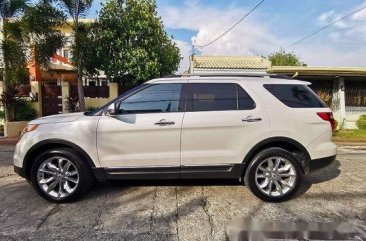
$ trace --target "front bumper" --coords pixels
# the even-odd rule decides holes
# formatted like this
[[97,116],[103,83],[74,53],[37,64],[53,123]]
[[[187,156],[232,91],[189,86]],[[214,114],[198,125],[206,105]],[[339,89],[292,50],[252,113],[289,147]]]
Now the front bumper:
[[24,169],[20,167],[16,166],[14,166],[14,172],[18,174],[20,176],[24,178],[26,178],[26,174]]
[[312,159],[314,160],[309,161],[308,165],[309,167],[309,171],[312,172],[320,169],[330,165],[333,163],[336,158],[336,155],[331,156],[317,159]]

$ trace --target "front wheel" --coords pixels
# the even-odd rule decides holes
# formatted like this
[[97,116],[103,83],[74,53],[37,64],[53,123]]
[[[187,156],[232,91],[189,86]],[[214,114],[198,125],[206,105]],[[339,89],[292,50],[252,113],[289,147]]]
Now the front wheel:
[[298,160],[289,152],[280,148],[269,148],[256,155],[248,167],[245,174],[245,183],[253,193],[255,195],[264,201],[275,202],[285,201],[294,195],[299,188],[303,177],[303,173]]
[[67,148],[61,148],[59,149],[54,149],[46,152],[37,157],[31,168],[31,176],[30,176],[32,184],[38,193],[44,198],[52,202],[60,203],[63,202],[68,202],[78,198],[87,191],[93,182],[93,178],[90,169],[84,162],[80,156],[75,150]]

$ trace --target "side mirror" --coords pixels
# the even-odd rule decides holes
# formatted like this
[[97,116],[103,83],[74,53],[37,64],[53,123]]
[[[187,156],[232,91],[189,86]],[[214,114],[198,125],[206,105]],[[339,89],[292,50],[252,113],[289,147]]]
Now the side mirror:
[[110,116],[115,116],[117,112],[116,104],[114,103],[112,103],[112,104],[108,106],[107,110],[105,111],[105,115]]

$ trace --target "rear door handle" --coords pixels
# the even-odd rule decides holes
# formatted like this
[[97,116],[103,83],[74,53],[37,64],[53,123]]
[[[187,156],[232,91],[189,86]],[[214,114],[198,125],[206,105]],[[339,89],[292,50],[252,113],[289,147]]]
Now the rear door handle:
[[243,122],[258,122],[262,120],[262,118],[258,117],[249,116],[247,117],[242,119]]
[[176,123],[173,121],[168,121],[164,119],[161,120],[153,124],[155,125],[164,126],[169,125],[173,125]]

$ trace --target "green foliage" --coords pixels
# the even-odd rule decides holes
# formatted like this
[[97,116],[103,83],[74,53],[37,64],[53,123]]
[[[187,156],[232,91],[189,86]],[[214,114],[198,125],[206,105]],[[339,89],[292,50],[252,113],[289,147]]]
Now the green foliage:
[[1,18],[10,18],[14,17],[23,11],[27,6],[28,1],[24,0],[0,0],[0,12]]
[[54,29],[57,27],[62,26],[66,20],[66,16],[60,11],[55,8],[50,4],[41,2],[33,6],[28,7],[25,11],[23,16],[21,20],[21,26],[24,33],[23,41],[30,45],[34,52],[32,57],[39,66],[48,67],[50,63],[50,57],[55,54],[57,49],[59,49],[64,46],[65,40],[64,36]]
[[[72,54],[75,65],[76,64],[78,80],[78,86],[82,87],[82,75],[85,73],[93,73],[94,69],[90,66],[91,62],[94,58],[89,56],[90,49],[87,44],[91,42],[83,43],[83,40],[88,41],[88,35],[84,33],[84,29],[79,20],[80,17],[84,17],[90,8],[92,4],[93,0],[59,0],[58,3],[61,8],[73,21],[72,25],[74,32],[74,40],[72,43]],[[85,110],[84,92],[82,88],[78,90],[79,103],[79,107],[81,111]],[[84,60],[86,55],[87,60]]]
[[336,120],[334,120],[335,125],[334,123],[335,129],[334,131],[338,129],[339,127],[339,122]]
[[303,64],[300,60],[300,59],[295,53],[291,52],[286,52],[286,51],[282,49],[269,55],[268,58],[272,63],[272,66],[302,66]]
[[16,101],[14,107],[14,121],[29,121],[34,119],[37,118],[37,114],[36,110],[31,107],[30,103],[24,100],[20,99]]
[[15,96],[17,88],[29,81],[29,75],[27,67],[28,63],[32,61],[44,67],[48,67],[50,61],[50,57],[60,48],[64,45],[64,39],[62,35],[53,28],[61,25],[67,19],[61,12],[57,10],[46,1],[31,6],[27,6],[27,1],[23,0],[0,0],[0,11],[3,18],[3,27],[2,31],[4,36],[0,45],[3,52],[4,78],[4,92],[1,97],[6,113],[6,117],[8,121],[12,121],[15,117],[15,107],[16,101]]
[[95,23],[84,24],[86,23],[80,23],[77,30],[74,35],[75,42],[72,46],[71,50],[73,58],[72,60],[76,63],[78,68],[80,68],[80,72],[84,74],[82,75],[94,76],[98,74],[98,70],[97,69],[100,65],[99,60],[96,56],[95,52],[97,47],[95,39],[96,39],[94,29]]
[[[93,1],[91,0],[59,0],[58,2],[64,12],[65,12],[73,19],[74,23],[78,22],[78,19],[81,17],[85,17],[85,16],[87,12],[90,8],[92,4]],[[73,26],[76,27],[78,26]]]
[[0,120],[4,120],[5,118],[5,112],[2,110],[0,110]]
[[17,86],[24,84],[29,80],[28,75],[27,64],[27,60],[25,54],[26,49],[22,42],[19,42],[16,38],[9,38],[3,41],[1,45],[3,51],[4,59],[4,66],[6,67],[5,76],[5,82],[8,88],[14,88]]
[[92,112],[97,110],[101,107],[96,107],[92,106],[94,107],[88,107],[87,110],[88,112]]
[[72,94],[70,96],[69,94],[66,98],[65,105],[66,103],[66,110],[71,113],[75,112],[79,112],[80,110],[78,104],[79,104],[79,100],[77,96]]
[[361,115],[357,121],[356,124],[359,129],[361,129],[366,130],[366,115]]
[[366,129],[354,129],[352,130],[338,130],[334,132],[333,131],[333,136],[334,140],[341,140],[360,141],[365,141],[366,139]]
[[111,0],[102,6],[99,16],[95,36],[98,36],[97,41],[98,46],[97,55],[101,62],[100,69],[105,71],[106,75],[114,81],[121,82],[123,86],[132,86],[153,78],[169,74],[176,70],[181,59],[178,48],[165,31],[161,18],[157,16],[156,1],[138,0],[127,0],[125,4],[121,4],[119,0]]

